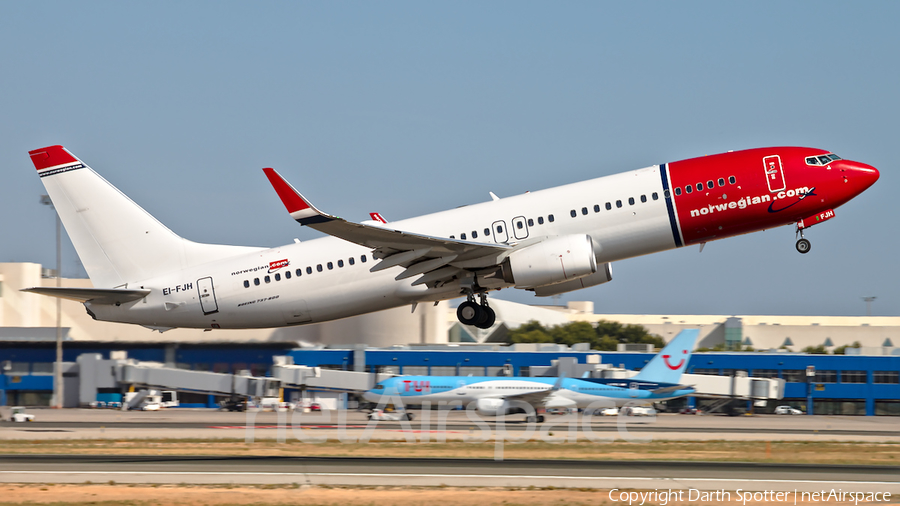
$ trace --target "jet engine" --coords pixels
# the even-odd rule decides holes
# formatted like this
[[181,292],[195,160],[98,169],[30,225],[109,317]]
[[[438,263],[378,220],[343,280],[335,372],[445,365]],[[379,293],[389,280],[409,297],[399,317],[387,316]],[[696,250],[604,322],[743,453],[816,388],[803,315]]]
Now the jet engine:
[[597,266],[593,242],[589,235],[567,235],[551,238],[514,252],[502,263],[503,279],[519,288],[529,289],[576,280],[597,272]]
[[476,400],[476,412],[481,415],[488,416],[496,416],[505,411],[507,402],[503,399],[481,398]]

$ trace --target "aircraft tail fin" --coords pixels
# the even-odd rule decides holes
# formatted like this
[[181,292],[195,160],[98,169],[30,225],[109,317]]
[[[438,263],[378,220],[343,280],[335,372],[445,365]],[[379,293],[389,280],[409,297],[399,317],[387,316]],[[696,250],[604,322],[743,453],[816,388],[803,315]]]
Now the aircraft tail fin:
[[253,249],[240,247],[200,244],[185,240],[166,227],[62,146],[57,145],[30,151],[30,156],[61,220],[94,286],[98,288],[119,287],[170,271],[235,255]]
[[679,384],[682,375],[685,371],[699,334],[699,329],[685,329],[674,338],[635,376],[630,379],[661,383]]

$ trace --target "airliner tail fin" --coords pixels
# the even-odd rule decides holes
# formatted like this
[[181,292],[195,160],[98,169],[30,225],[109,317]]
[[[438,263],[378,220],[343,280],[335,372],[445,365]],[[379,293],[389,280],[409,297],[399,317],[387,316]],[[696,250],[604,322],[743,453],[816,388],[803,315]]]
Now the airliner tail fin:
[[678,384],[687,367],[693,349],[699,334],[699,329],[687,329],[682,331],[665,346],[633,379],[661,383]]
[[128,283],[147,279],[163,273],[245,252],[247,248],[193,243],[180,237],[166,227],[62,146],[57,145],[30,151],[31,159],[94,286],[99,288],[120,287]]

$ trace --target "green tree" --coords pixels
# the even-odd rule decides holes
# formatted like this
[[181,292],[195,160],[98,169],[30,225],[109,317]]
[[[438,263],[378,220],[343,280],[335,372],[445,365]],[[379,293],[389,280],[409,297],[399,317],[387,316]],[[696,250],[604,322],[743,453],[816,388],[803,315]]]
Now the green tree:
[[852,345],[843,345],[839,347],[835,348],[834,352],[833,353],[837,355],[842,355],[846,354],[846,349],[849,348],[859,348],[861,347],[861,343],[859,341],[855,341]]
[[575,322],[546,328],[536,321],[531,321],[521,326],[508,332],[509,343],[551,343],[564,344],[570,346],[577,343],[589,343],[591,349],[603,351],[616,351],[618,343],[648,343],[658,348],[662,348],[665,344],[661,338],[650,334],[642,325],[623,325],[617,322],[599,321],[596,326],[586,322]]
[[827,351],[824,345],[819,345],[814,347],[810,346],[803,348],[802,352],[809,354],[827,354]]

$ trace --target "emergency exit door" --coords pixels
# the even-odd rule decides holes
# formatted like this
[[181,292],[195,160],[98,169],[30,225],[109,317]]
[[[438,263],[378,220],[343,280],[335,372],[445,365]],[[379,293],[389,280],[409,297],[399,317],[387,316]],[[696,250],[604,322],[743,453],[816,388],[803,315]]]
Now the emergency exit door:
[[204,314],[207,315],[218,312],[218,308],[214,290],[212,278],[210,277],[206,277],[204,278],[198,279],[198,291],[201,308]]

